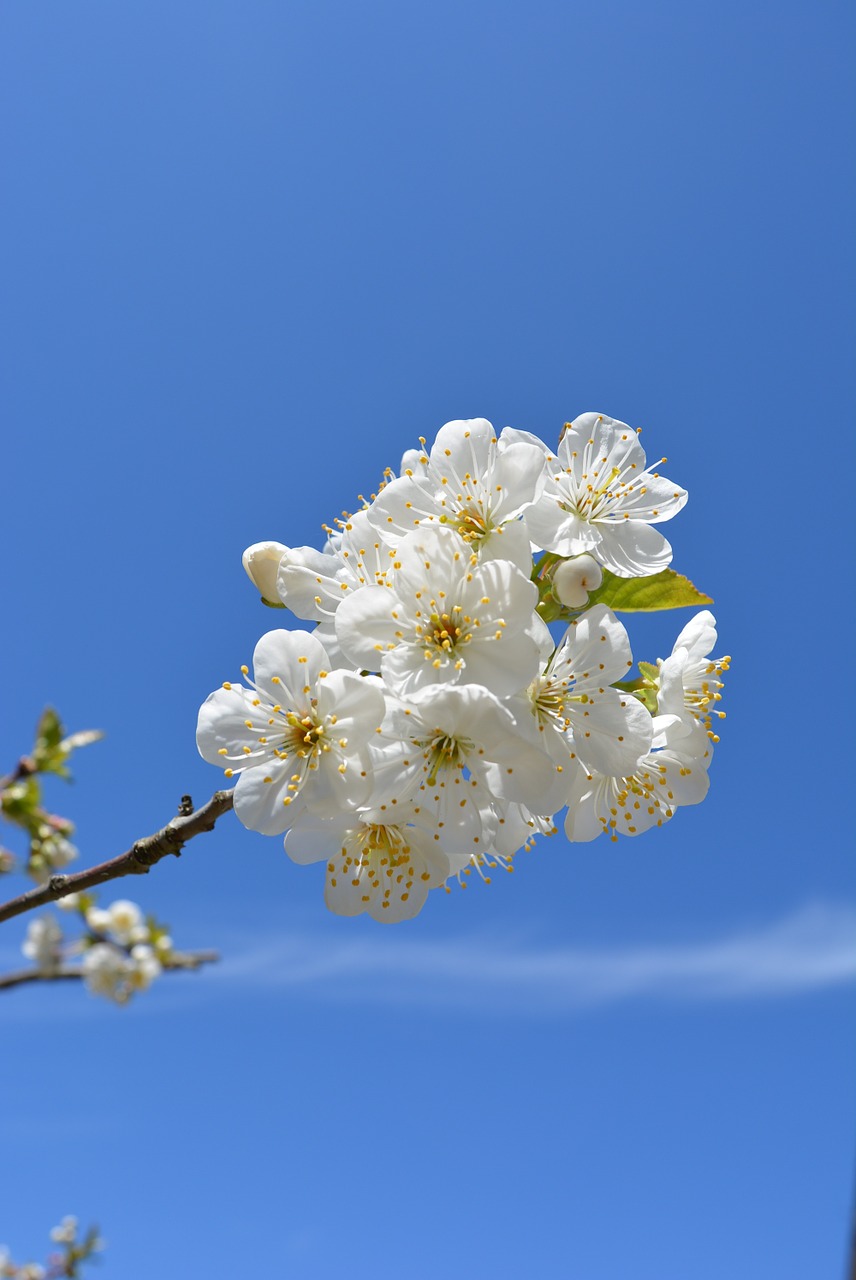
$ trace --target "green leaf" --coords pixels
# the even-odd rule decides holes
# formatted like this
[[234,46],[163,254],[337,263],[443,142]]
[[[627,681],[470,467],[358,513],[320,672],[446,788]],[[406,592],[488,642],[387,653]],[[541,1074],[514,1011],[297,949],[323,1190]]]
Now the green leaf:
[[64,733],[63,727],[58,715],[53,708],[48,707],[44,710],[37,726],[35,751],[37,755],[41,752],[49,752],[57,748],[63,739]]
[[602,603],[614,611],[635,612],[698,606],[713,603],[712,599],[698,590],[689,579],[671,569],[647,577],[628,579],[618,577],[604,568],[602,585],[589,595],[589,606]]

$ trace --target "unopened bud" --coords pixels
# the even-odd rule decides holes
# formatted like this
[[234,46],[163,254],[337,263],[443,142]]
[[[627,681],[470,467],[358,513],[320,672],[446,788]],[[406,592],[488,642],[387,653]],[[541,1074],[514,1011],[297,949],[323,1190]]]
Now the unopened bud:
[[243,566],[250,579],[260,592],[263,602],[274,607],[282,607],[276,590],[278,568],[282,555],[288,548],[276,542],[262,542],[253,545],[246,549],[242,557]]
[[585,607],[588,602],[589,593],[595,590],[601,585],[603,576],[601,567],[593,557],[587,554],[583,554],[564,561],[555,569],[552,578],[552,588],[554,594],[562,604],[569,608],[578,609]]

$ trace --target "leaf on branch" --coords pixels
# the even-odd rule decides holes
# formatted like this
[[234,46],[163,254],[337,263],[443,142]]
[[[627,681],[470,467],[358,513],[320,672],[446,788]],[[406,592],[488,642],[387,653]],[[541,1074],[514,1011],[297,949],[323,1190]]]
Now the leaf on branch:
[[589,605],[602,604],[617,612],[655,611],[675,608],[699,606],[713,603],[712,598],[699,591],[688,578],[669,568],[649,577],[629,579],[620,578],[604,568],[602,585],[589,595]]
[[88,730],[66,735],[62,722],[54,709],[49,707],[43,713],[38,723],[33,754],[33,761],[37,772],[54,774],[67,779],[72,777],[66,763],[74,750],[99,740],[103,735],[102,731]]

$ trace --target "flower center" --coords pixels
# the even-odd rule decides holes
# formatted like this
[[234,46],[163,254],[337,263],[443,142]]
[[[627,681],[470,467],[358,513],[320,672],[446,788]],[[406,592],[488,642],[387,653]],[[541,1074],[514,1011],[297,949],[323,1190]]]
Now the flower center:
[[287,752],[293,752],[302,758],[312,754],[319,749],[327,749],[327,744],[322,741],[325,732],[323,724],[318,724],[309,714],[299,718],[296,712],[289,711],[284,718],[289,727],[285,733],[283,741],[283,749]]
[[417,746],[421,749],[428,768],[428,785],[434,786],[441,771],[456,769],[462,770],[465,766],[468,755],[475,747],[469,740],[448,735],[438,731],[432,738],[416,742]]
[[365,866],[372,864],[382,867],[396,868],[410,861],[411,847],[406,841],[405,835],[399,827],[380,824],[368,824],[357,834],[357,841],[360,851],[360,865]]
[[490,517],[477,506],[465,508],[458,513],[456,522],[454,526],[461,537],[469,544],[480,544],[492,531],[494,527]]

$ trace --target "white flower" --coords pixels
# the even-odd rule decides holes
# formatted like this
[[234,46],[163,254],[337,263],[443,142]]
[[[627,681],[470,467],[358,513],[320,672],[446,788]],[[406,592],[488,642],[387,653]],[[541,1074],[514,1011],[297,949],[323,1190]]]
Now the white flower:
[[40,883],[45,883],[55,871],[65,866],[79,856],[76,846],[64,836],[61,835],[47,824],[41,824],[38,835],[33,841],[30,868],[31,872]]
[[720,674],[728,669],[730,658],[714,659],[707,657],[716,642],[715,620],[709,611],[701,611],[682,630],[668,659],[659,661],[658,715],[654,717],[652,748],[633,771],[622,777],[606,777],[594,770],[579,770],[573,779],[565,828],[569,840],[587,841],[606,831],[615,840],[618,833],[632,836],[668,821],[679,807],[701,803],[709,788],[708,770],[717,738],[710,728],[710,715],[723,715],[710,705],[720,698]]
[[388,482],[371,505],[367,516],[383,537],[404,536],[420,526],[443,525],[456,531],[482,559],[498,558],[511,561],[528,574],[532,565],[527,530],[520,518],[541,493],[545,460],[543,449],[503,432],[498,441],[490,423],[484,419],[450,421],[440,429],[429,456],[425,451],[405,455],[403,476]]
[[129,955],[122,947],[106,942],[99,942],[85,951],[82,964],[84,980],[89,990],[95,994],[102,995],[119,1004],[125,1004],[135,992],[147,989],[163,969],[152,948],[144,944],[134,946]]
[[71,893],[57,900],[56,905],[60,910],[67,911],[74,911],[78,909],[80,901],[80,895],[77,893]]
[[143,913],[137,904],[128,900],[116,900],[111,904],[106,913],[109,919],[107,930],[116,941],[122,945],[127,945],[138,937],[140,928],[143,927]]
[[685,504],[688,494],[663,477],[647,469],[645,455],[634,431],[626,424],[589,412],[575,419],[562,438],[540,499],[525,517],[534,543],[563,557],[590,553],[599,563],[620,577],[650,576],[669,566],[672,556],[670,544],[650,525],[672,518]]
[[319,622],[315,634],[327,651],[331,665],[346,665],[336,637],[335,614],[346,594],[367,586],[385,585],[396,549],[387,544],[369,522],[367,512],[362,510],[343,520],[341,530],[332,538],[328,550],[322,553],[311,547],[283,548],[276,587],[278,597],[298,618]]
[[616,841],[618,833],[630,836],[638,835],[654,826],[661,826],[672,817],[679,806],[697,804],[705,798],[709,784],[706,762],[664,747],[644,755],[632,774],[622,777],[608,776],[579,767],[575,774],[568,798],[565,832],[570,841],[588,842],[604,832]]
[[[668,659],[660,660],[658,710],[663,715],[672,715],[685,726],[680,738],[692,732],[694,726],[702,729],[713,743],[719,740],[711,727],[713,716],[724,719],[725,713],[717,709],[714,704],[720,702],[723,683],[718,677],[729,670],[730,656],[711,660],[709,656],[717,640],[715,618],[708,609],[695,615],[679,634]],[[675,742],[676,732],[673,728],[671,741]]]
[[43,973],[55,972],[59,968],[61,961],[62,930],[54,917],[46,915],[29,922],[26,938],[22,946],[22,952]]
[[153,948],[147,944],[139,943],[132,947],[130,955],[134,964],[133,983],[139,989],[146,989],[151,983],[162,971],[162,966]]
[[516,692],[531,679],[538,667],[542,622],[534,612],[538,588],[513,565],[502,560],[479,563],[464,541],[450,530],[428,528],[407,536],[400,545],[390,587],[367,587],[344,598],[336,614],[336,630],[341,647],[352,662],[368,670],[379,670],[391,691],[407,697],[422,689],[445,683],[485,685],[500,696]]
[[242,557],[242,564],[249,578],[259,591],[263,600],[269,603],[276,603],[278,598],[276,589],[279,564],[282,555],[289,549],[277,542],[268,541],[254,544],[245,550]]
[[84,980],[89,990],[94,994],[102,995],[120,1004],[125,1004],[133,992],[132,979],[135,964],[126,953],[110,943],[98,942],[85,952],[82,964]]
[[594,606],[571,623],[552,657],[524,693],[508,701],[520,725],[527,725],[530,733],[556,763],[568,765],[576,758],[589,768],[608,775],[621,775],[633,770],[640,758],[649,750],[652,740],[652,719],[646,709],[635,697],[611,687],[614,681],[624,678],[632,662],[630,646],[625,628],[605,606]]
[[390,699],[388,715],[374,749],[376,785],[371,804],[391,820],[400,802],[414,800],[436,821],[443,848],[457,871],[456,858],[468,859],[491,848],[494,832],[484,826],[484,814],[492,811],[493,802],[525,804],[533,813],[552,814],[561,803],[566,784],[563,769],[521,733],[510,710],[485,687],[471,685],[429,689],[408,704]]
[[110,930],[112,919],[110,912],[102,908],[96,906],[92,906],[87,909],[85,913],[85,920],[88,927],[92,932],[99,934],[105,934]]
[[322,818],[364,803],[371,786],[371,763],[366,743],[384,718],[384,697],[376,683],[349,671],[327,671],[328,657],[321,643],[309,633],[269,631],[257,644],[254,655],[255,680],[251,689],[227,683],[210,696],[199,712],[197,743],[201,756],[211,763],[226,765],[226,777],[238,775],[234,809],[245,827],[268,834],[285,833],[304,806]]
[[393,822],[384,811],[367,809],[326,821],[305,816],[298,819],[285,837],[285,850],[296,863],[326,862],[325,902],[335,914],[352,916],[365,912],[378,921],[391,923],[413,918],[422,909],[430,889],[442,885],[450,874],[451,866],[441,844],[436,822],[419,804],[397,804]]
[[50,1231],[50,1238],[53,1242],[58,1243],[71,1244],[75,1241],[78,1224],[78,1219],[72,1215],[68,1215],[63,1218],[61,1223]]

